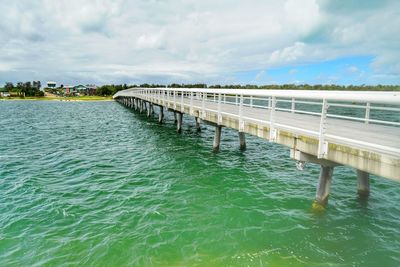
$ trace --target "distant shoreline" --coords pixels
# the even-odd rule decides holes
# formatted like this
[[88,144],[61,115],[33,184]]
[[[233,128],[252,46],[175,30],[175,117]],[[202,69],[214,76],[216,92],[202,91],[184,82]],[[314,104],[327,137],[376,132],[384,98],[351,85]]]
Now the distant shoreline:
[[6,97],[0,98],[0,101],[16,101],[20,100],[25,101],[48,101],[69,102],[76,102],[105,101],[113,101],[112,97],[89,96],[88,96],[86,97],[70,97],[66,98],[62,97],[27,97],[23,98],[17,97]]

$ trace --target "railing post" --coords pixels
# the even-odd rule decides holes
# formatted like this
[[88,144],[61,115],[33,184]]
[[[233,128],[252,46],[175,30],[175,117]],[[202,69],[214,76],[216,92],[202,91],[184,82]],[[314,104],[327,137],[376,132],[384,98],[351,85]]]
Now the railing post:
[[218,125],[222,124],[222,120],[221,109],[221,95],[219,92],[218,97],[218,117],[217,122],[218,120]]
[[271,109],[271,97],[268,97],[268,109]]
[[181,94],[181,112],[184,112],[184,92],[182,89]]
[[366,104],[365,119],[365,123],[367,124],[369,123],[370,115],[370,102],[367,102]]
[[170,91],[167,91],[167,108],[171,107],[170,106]]
[[250,106],[252,109],[253,105],[253,96],[250,96]]
[[244,131],[244,127],[243,112],[243,95],[240,95],[239,110],[239,132],[243,132]]
[[224,100],[223,101],[225,105],[226,103],[226,94],[224,94]]
[[193,115],[193,92],[190,92],[190,115]]
[[326,99],[323,99],[321,115],[319,133],[318,156],[317,154],[318,159],[319,158],[324,158],[327,156],[328,150],[328,142],[325,141],[326,128],[327,124],[327,112],[329,107],[328,103]]
[[273,106],[271,106],[270,117],[270,124],[269,141],[272,142],[276,142],[277,137],[277,133],[275,127],[275,120],[276,102],[276,98],[274,95],[271,102],[271,99],[269,99],[270,104]]
[[295,98],[292,98],[291,101],[291,113],[295,113]]
[[207,96],[205,95],[208,94],[203,92],[202,95],[202,119],[206,119],[205,103],[205,100]]
[[177,106],[176,105],[176,92],[174,89],[173,94],[173,102],[174,100],[173,106],[175,110]]
[[235,105],[238,105],[238,95],[236,93],[235,98]]

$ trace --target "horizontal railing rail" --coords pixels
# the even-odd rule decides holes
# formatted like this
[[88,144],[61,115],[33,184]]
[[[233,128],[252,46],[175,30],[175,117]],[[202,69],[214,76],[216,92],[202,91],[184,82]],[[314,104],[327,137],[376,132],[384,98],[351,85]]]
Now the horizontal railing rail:
[[[176,109],[178,104],[183,111],[186,106],[191,111],[195,108],[201,111],[201,117],[205,118],[205,113],[210,111],[217,113],[219,123],[222,122],[222,115],[229,115],[239,118],[239,130],[243,130],[245,121],[257,121],[268,125],[270,129],[270,141],[276,140],[276,129],[285,129],[314,136],[319,139],[318,158],[326,157],[329,142],[333,140],[342,140],[348,144],[349,140],[344,141],[342,137],[326,133],[328,118],[354,121],[369,124],[374,124],[392,127],[400,127],[400,92],[321,91],[275,90],[222,89],[184,88],[134,88],[115,93],[114,98],[123,97],[137,97],[170,108]],[[319,127],[318,131],[286,125],[276,120],[276,112],[284,112],[311,115],[319,118]],[[269,119],[261,120],[246,115],[245,110],[264,110],[268,113]],[[362,145],[400,156],[400,150],[395,148],[388,148],[372,143],[363,143]],[[221,104],[238,106],[235,113],[228,113],[221,108]],[[205,103],[214,103],[213,107],[208,107]]]

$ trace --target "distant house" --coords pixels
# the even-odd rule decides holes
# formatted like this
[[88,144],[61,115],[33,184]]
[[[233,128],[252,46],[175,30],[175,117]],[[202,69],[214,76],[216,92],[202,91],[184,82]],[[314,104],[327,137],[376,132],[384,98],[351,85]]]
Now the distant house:
[[97,86],[93,85],[78,85],[76,86],[64,86],[64,95],[69,96],[90,95],[95,95],[97,90]]
[[56,88],[57,83],[56,82],[48,81],[47,83],[47,87],[50,88]]
[[64,93],[64,95],[68,96],[75,95],[74,86],[67,86],[69,85],[63,87]]
[[7,91],[8,90],[4,88],[0,88],[0,96],[3,97],[9,97],[10,95],[11,94]]
[[86,93],[87,87],[83,85],[78,85],[74,87],[75,90],[77,94],[81,95],[85,95]]
[[86,85],[87,90],[86,91],[86,95],[96,95],[97,87],[97,86],[92,84],[90,85]]

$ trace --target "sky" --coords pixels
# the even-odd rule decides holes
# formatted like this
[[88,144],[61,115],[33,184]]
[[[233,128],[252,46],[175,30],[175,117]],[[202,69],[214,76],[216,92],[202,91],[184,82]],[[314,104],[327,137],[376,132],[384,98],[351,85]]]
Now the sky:
[[85,84],[197,83],[218,84],[338,84],[342,85],[357,84],[400,84],[400,1],[396,0],[245,0],[59,0],[0,0],[0,86],[6,82],[26,81],[30,80],[51,81],[66,85]]

